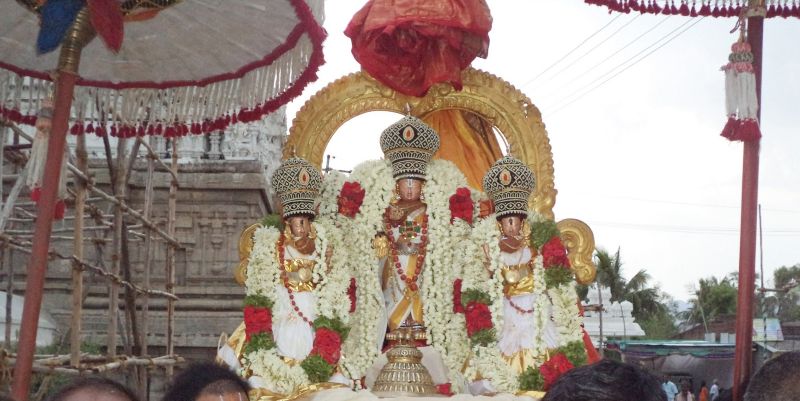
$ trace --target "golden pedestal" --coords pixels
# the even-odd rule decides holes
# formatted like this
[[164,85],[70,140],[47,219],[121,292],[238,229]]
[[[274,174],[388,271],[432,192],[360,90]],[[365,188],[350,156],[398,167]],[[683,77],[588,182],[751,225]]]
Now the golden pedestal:
[[396,343],[387,353],[388,362],[381,370],[372,389],[372,393],[380,397],[417,396],[437,396],[438,392],[427,369],[421,362],[423,357],[422,353],[415,345],[415,341],[425,339],[425,331],[407,328],[401,328],[387,335],[389,341],[396,341]]

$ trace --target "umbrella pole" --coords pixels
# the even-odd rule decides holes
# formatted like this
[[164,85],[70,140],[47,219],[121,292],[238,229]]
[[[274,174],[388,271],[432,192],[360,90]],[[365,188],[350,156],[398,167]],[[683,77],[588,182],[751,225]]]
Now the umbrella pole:
[[94,32],[89,22],[87,9],[83,8],[63,40],[59,60],[58,73],[55,79],[55,100],[52,121],[52,127],[48,142],[47,157],[35,224],[30,263],[28,267],[22,319],[18,339],[17,359],[14,368],[12,395],[16,401],[27,401],[30,384],[46,270],[47,266],[51,233],[60,175],[64,151],[74,89],[78,77],[77,73],[81,49],[94,37]]
[[[750,378],[752,366],[753,303],[755,287],[755,264],[757,216],[760,139],[752,141],[744,141],[743,148],[742,198],[741,208],[740,243],[736,331],[733,397],[734,401],[741,401]],[[756,82],[756,90],[758,107],[757,116],[760,124],[761,120],[761,94],[763,39],[763,28],[764,18],[759,16],[749,17],[747,23],[748,41],[751,46],[754,58],[753,62]]]

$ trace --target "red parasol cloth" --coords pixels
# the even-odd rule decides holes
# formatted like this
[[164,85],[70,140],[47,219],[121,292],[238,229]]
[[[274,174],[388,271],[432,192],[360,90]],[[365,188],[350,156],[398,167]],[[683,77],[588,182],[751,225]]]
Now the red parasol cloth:
[[308,83],[316,79],[316,71],[323,62],[322,44],[325,34],[321,26],[323,0],[18,0],[0,2],[0,119],[33,125],[47,97],[54,97],[49,137],[28,273],[12,392],[17,401],[27,400],[46,268],[67,132],[129,137],[149,134],[175,136],[219,130],[234,122],[256,120],[297,96]]
[[486,58],[489,42],[488,32],[491,28],[492,20],[489,9],[484,0],[450,0],[436,1],[414,0],[371,0],[355,14],[344,33],[352,39],[352,52],[355,58],[370,75],[387,86],[403,94],[422,97],[435,83],[450,82],[456,89],[461,90],[461,71],[470,65],[476,56]]

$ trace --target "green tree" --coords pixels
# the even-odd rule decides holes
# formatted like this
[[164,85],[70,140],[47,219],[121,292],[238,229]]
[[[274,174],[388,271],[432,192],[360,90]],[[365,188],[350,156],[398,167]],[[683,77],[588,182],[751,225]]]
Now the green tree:
[[769,293],[764,299],[759,312],[765,314],[769,317],[774,317],[786,322],[800,320],[800,286],[796,286],[800,279],[800,263],[793,266],[783,266],[775,270],[773,275],[774,287],[777,291]]
[[688,323],[697,324],[705,324],[722,316],[735,314],[736,310],[737,294],[737,282],[735,274],[731,274],[721,279],[713,276],[699,280],[697,285],[694,290],[694,297],[690,300],[691,308],[682,314]]
[[595,262],[597,266],[597,282],[601,285],[610,289],[611,295],[609,302],[630,301],[633,307],[632,315],[644,330],[649,338],[666,338],[674,334],[676,330],[673,315],[667,305],[671,300],[655,286],[650,286],[651,276],[643,269],[639,270],[629,279],[625,278],[622,261],[619,248],[613,255],[598,247],[595,254]]

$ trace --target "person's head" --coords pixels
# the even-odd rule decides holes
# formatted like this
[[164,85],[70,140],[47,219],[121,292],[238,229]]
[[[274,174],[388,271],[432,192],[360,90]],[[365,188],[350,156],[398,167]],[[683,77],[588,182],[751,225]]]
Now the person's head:
[[714,385],[718,385],[718,379],[714,379],[713,382]]
[[396,181],[396,186],[397,192],[401,200],[410,201],[415,201],[421,199],[423,184],[424,186],[424,181],[420,179],[416,178],[401,178]]
[[129,388],[113,380],[106,378],[105,377],[82,377],[73,381],[61,388],[50,396],[46,401],[139,401],[138,396]]
[[706,387],[706,381],[704,380],[702,380],[700,385],[701,389],[702,387]]
[[503,235],[507,237],[519,237],[526,216],[524,214],[516,213],[514,214],[509,214],[498,218]]
[[797,381],[800,376],[800,350],[779,355],[767,361],[755,374],[751,379],[744,395],[744,401],[783,401],[796,400],[798,396],[798,388]]
[[690,387],[689,382],[684,380],[684,381],[681,382],[681,387],[680,389],[681,393],[685,394],[689,392],[690,391]]
[[546,394],[542,401],[666,401],[666,394],[662,390],[657,376],[647,372],[637,366],[606,359],[596,363],[572,369],[558,379]]
[[239,376],[229,369],[214,363],[206,362],[191,365],[175,377],[168,391],[164,396],[162,401],[248,401],[249,384]]

